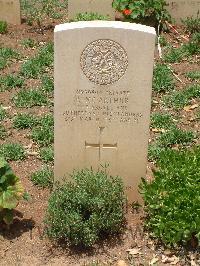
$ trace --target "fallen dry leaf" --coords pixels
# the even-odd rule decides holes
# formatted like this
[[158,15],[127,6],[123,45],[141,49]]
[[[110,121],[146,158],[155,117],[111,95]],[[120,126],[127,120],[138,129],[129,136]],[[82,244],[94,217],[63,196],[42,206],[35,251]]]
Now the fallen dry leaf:
[[157,263],[159,260],[159,258],[155,256],[154,256],[150,262],[149,261],[149,265],[153,265]]
[[194,105],[185,106],[184,109],[187,113],[188,112],[197,108],[198,108],[199,105],[197,104],[192,104]]
[[158,133],[165,133],[167,131],[164,129],[154,128],[150,130],[153,132]]
[[126,262],[123,260],[119,260],[116,265],[117,266],[127,266]]
[[170,263],[171,265],[175,265],[179,262],[179,258],[175,256],[170,257],[163,255],[162,256],[161,262],[162,261],[164,263]]
[[142,253],[141,254],[140,249],[136,248],[131,249],[126,250],[130,255],[135,256],[143,254]]

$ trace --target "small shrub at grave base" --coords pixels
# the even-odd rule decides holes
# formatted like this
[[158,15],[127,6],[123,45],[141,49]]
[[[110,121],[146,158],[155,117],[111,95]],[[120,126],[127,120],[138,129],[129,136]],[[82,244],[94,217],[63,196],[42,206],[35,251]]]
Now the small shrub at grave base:
[[160,36],[159,41],[160,45],[163,47],[169,46],[168,45],[168,43],[166,38],[164,37],[166,36]]
[[31,114],[21,113],[15,116],[13,120],[13,124],[14,128],[21,129],[32,128],[38,124],[38,118],[35,116]]
[[32,48],[36,46],[37,46],[37,42],[33,39],[29,38],[22,40],[21,44],[26,48]]
[[5,21],[0,21],[0,34],[3,34],[7,33],[7,22]]
[[53,44],[51,43],[49,43],[47,44],[39,50],[39,53],[34,57],[28,60],[24,63],[23,64],[20,71],[23,76],[27,78],[37,78],[41,75],[46,71],[48,67],[52,67],[53,65]]
[[22,11],[25,15],[27,19],[28,24],[31,25],[35,22],[37,23],[38,27],[42,28],[42,22],[47,18],[53,18],[55,19],[62,18],[64,14],[65,13],[61,10],[66,10],[67,6],[67,2],[66,0],[62,1],[58,0],[31,0],[33,1],[25,0],[21,0],[21,5]]
[[159,92],[164,92],[169,91],[173,89],[174,89],[175,84],[174,79],[172,73],[168,67],[164,64],[157,64],[154,69],[153,82],[153,87],[154,91]]
[[42,78],[42,88],[45,92],[49,93],[53,92],[54,88],[54,83],[52,78],[46,75],[45,74]]
[[182,20],[183,23],[186,29],[186,31],[192,34],[198,32],[196,33],[200,32],[200,18],[199,13],[198,11],[197,17],[191,16],[193,17],[187,17],[187,18]]
[[67,240],[72,245],[79,245],[89,247],[93,246],[104,234],[112,234],[121,232],[124,219],[125,196],[122,181],[119,177],[112,177],[107,174],[106,169],[103,169],[95,172],[91,169],[82,169],[84,170],[74,172],[71,177],[72,177],[73,182],[66,183],[61,186],[58,186],[56,190],[50,196],[45,222],[47,227],[47,233],[50,238],[57,240]]
[[9,75],[1,76],[0,78],[0,82],[1,88],[0,86],[0,91],[3,91],[11,89],[16,87],[20,88],[22,87],[24,83],[24,79],[18,76],[11,74],[7,74]]
[[198,147],[193,150],[178,151],[172,150],[168,150],[161,153],[157,163],[157,169],[154,173],[154,177],[153,181],[149,183],[144,179],[140,185],[140,190],[144,200],[146,215],[146,227],[151,232],[151,236],[158,238],[165,244],[170,246],[174,246],[178,244],[187,244],[195,241],[195,238],[200,244],[200,222],[199,224],[200,210],[199,208],[200,204],[200,169],[199,165],[200,161],[200,147]]
[[166,21],[170,21],[171,17],[169,13],[166,8],[167,5],[165,0],[156,0],[152,1],[146,0],[138,0],[134,1],[130,0],[114,0],[112,4],[113,8],[120,12],[124,17],[126,21],[135,22],[140,22],[138,23],[144,22],[144,24],[149,22],[154,25],[151,26],[156,26],[160,23],[163,25]]
[[7,117],[7,113],[5,109],[0,105],[0,121],[2,121]]
[[13,209],[16,208],[19,202],[22,198],[24,194],[24,189],[19,179],[13,172],[10,166],[5,160],[4,158],[0,157],[0,221],[4,221],[7,225],[11,224],[13,220]]
[[155,113],[151,115],[151,128],[162,129],[169,129],[175,125],[175,124],[171,115],[169,114]]
[[39,88],[37,89],[32,89],[28,90],[24,89],[19,91],[13,98],[13,101],[17,108],[18,107],[22,107],[20,108],[27,107],[40,106],[44,106],[48,104],[49,102],[49,101],[45,92],[44,92]]
[[20,144],[16,143],[10,143],[8,144],[4,144],[0,145],[0,156],[5,158],[6,160],[13,161],[21,160],[25,159],[26,156],[24,147]]
[[195,98],[200,98],[200,86],[199,84],[195,84],[185,88],[184,90],[180,91],[176,91],[171,94],[171,95],[164,97],[164,102],[166,106],[171,107],[178,109],[182,108],[190,103],[191,100]]
[[200,71],[189,71],[191,72],[187,72],[185,75],[185,76],[193,81],[198,80],[200,79]]
[[40,118],[38,118],[38,124],[43,127],[53,127],[54,125],[54,118],[52,114],[50,113],[51,114],[47,114],[43,116]]
[[4,126],[0,124],[0,139],[3,140],[7,137],[7,132]]
[[47,163],[48,162],[50,162],[54,160],[54,152],[52,147],[43,147],[45,148],[41,148],[40,152],[40,156],[41,160]]
[[110,20],[109,16],[102,15],[98,13],[86,12],[84,13],[78,13],[71,21],[77,22],[78,21],[86,21],[101,20]]
[[33,173],[32,172],[31,178],[30,176],[32,183],[33,181],[33,184],[43,188],[52,188],[53,184],[53,172],[50,168],[46,167],[43,167],[42,169]]

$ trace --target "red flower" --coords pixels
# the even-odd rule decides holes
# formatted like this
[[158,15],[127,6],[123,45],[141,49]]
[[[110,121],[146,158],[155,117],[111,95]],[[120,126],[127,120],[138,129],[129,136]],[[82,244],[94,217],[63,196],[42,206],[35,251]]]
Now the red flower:
[[131,14],[133,12],[129,9],[125,9],[124,11],[123,9],[123,14],[127,16]]

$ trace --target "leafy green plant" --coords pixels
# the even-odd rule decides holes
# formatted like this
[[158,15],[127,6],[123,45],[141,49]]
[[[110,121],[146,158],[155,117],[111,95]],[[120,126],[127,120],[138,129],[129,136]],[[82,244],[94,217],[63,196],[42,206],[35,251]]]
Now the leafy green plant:
[[200,22],[199,11],[197,14],[197,17],[191,16],[193,17],[187,17],[187,18],[182,20],[183,23],[186,29],[186,31],[192,34],[198,32],[200,32]]
[[7,74],[9,75],[1,76],[0,78],[0,82],[1,86],[0,91],[3,91],[11,89],[16,87],[20,88],[22,87],[24,83],[24,79],[18,76],[11,74]]
[[200,242],[200,208],[199,210],[200,202],[200,170],[199,166],[200,158],[200,147],[199,147],[191,151],[186,150],[182,151],[168,150],[161,153],[157,165],[158,169],[154,171],[154,177],[153,181],[149,183],[143,178],[140,188],[144,201],[147,218],[146,219],[146,226],[150,231],[153,237],[156,237],[160,239],[167,245],[175,245],[188,242],[196,239]]
[[5,109],[0,105],[0,121],[4,120],[7,116],[8,115]]
[[46,75],[45,74],[42,78],[42,88],[45,92],[49,93],[53,92],[54,88],[54,83],[52,78]]
[[184,49],[183,50],[183,46],[182,46],[178,48],[169,47],[171,48],[166,50],[168,51],[165,53],[163,58],[166,63],[178,63],[182,61],[185,56],[186,58],[186,53]]
[[0,70],[4,69],[12,59],[19,59],[20,56],[18,52],[17,52],[11,48],[5,47],[0,47]]
[[164,24],[166,20],[167,21],[171,20],[171,17],[169,13],[166,8],[167,5],[165,0],[114,0],[112,4],[113,8],[122,13],[125,19],[129,21],[139,22],[143,22],[148,20],[152,21],[154,25],[158,25],[159,23]]
[[54,137],[54,133],[53,126],[54,122],[53,117],[51,114],[47,114],[49,115],[46,115],[39,120],[38,121],[38,126],[34,128],[33,129],[31,135],[32,138],[38,145],[43,146],[47,146],[52,143],[53,143]]
[[25,48],[32,48],[36,46],[37,44],[37,43],[34,39],[28,38],[27,39],[23,39],[21,43]]
[[20,113],[16,115],[13,120],[13,124],[14,128],[20,129],[33,128],[33,126],[37,125],[38,123],[38,118],[35,116],[31,114],[24,113]]
[[0,218],[1,222],[3,220],[6,224],[10,225],[12,223],[13,219],[13,209],[16,208],[19,202],[22,198],[24,193],[24,190],[22,185],[19,179],[13,172],[10,166],[5,160],[5,159],[0,157]]
[[53,184],[53,172],[50,168],[46,167],[43,167],[42,169],[33,173],[32,172],[31,178],[30,176],[32,183],[33,181],[33,184],[43,188],[52,188]]
[[75,16],[73,20],[70,20],[75,22],[80,21],[86,21],[101,20],[110,20],[109,16],[102,15],[98,13],[88,12],[84,12],[86,13],[79,13]]
[[162,152],[169,148],[167,148],[160,146],[159,143],[155,142],[151,144],[150,144],[148,148],[148,160],[151,161],[156,161],[160,156],[161,152]]
[[125,199],[122,181],[119,177],[113,177],[108,175],[105,168],[96,172],[91,169],[85,169],[74,172],[71,177],[74,182],[69,182],[57,187],[50,197],[47,211],[46,220],[47,232],[49,237],[57,240],[64,239],[68,241],[73,245],[82,245],[86,247],[92,246],[96,242],[98,241],[103,234],[108,234],[117,233],[121,231],[124,218],[124,211]]
[[8,144],[4,144],[0,145],[0,156],[6,158],[4,159],[14,161],[21,160],[25,159],[26,156],[24,148],[21,144],[15,143],[10,143]]
[[160,135],[158,139],[158,143],[160,147],[170,147],[177,144],[186,145],[192,143],[195,137],[194,133],[190,131],[185,131],[176,127],[172,127],[170,130],[165,132]]
[[33,1],[25,0],[21,0],[21,4],[22,10],[25,15],[27,18],[28,24],[31,25],[35,22],[36,22],[39,28],[42,28],[42,23],[45,19],[46,18],[61,18],[62,16],[62,9],[66,10],[67,6],[67,1],[65,0],[64,1],[58,0],[31,0]]
[[195,98],[199,98],[200,96],[200,86],[199,84],[195,84],[185,88],[184,90],[179,91],[175,91],[170,95],[165,97],[164,100],[165,105],[166,105],[169,107],[173,107],[177,109],[183,108],[185,106],[189,104],[191,100]]
[[153,84],[153,89],[157,92],[164,92],[169,91],[173,89],[175,85],[174,79],[172,73],[168,67],[164,64],[156,64],[155,69],[154,67]]
[[175,125],[173,118],[170,114],[155,113],[151,115],[151,126],[152,128],[163,129],[169,129]]
[[13,98],[13,100],[14,104],[18,107],[27,107],[40,106],[44,106],[48,104],[49,102],[49,101],[45,92],[38,88],[39,89],[32,89],[28,90],[24,89],[20,90]]
[[190,71],[186,73],[185,76],[193,81],[195,80],[199,80],[200,78],[200,71]]
[[40,157],[44,162],[48,162],[53,161],[54,157],[54,152],[52,147],[43,147],[45,148],[41,148],[40,153]]
[[7,26],[8,26],[6,21],[0,21],[0,34],[5,34],[7,31]]
[[49,43],[40,49],[37,55],[23,63],[20,73],[26,78],[37,78],[48,70],[48,68],[53,66],[53,44],[51,43]]
[[4,126],[0,124],[0,139],[4,140],[6,138],[7,134],[7,132]]

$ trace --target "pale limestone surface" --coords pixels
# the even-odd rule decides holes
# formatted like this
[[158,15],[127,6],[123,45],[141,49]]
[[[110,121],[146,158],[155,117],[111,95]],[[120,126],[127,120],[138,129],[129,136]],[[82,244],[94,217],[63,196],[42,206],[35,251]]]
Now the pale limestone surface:
[[110,19],[111,20],[115,20],[115,11],[112,7],[112,0],[68,0],[68,17],[69,19],[73,19],[77,13],[90,12],[97,13],[103,15],[109,15]]
[[131,23],[100,21],[69,23],[56,26],[55,31],[55,105],[54,109],[55,121],[55,181],[61,181],[63,177],[70,179],[69,175],[73,170],[92,166],[95,170],[102,164],[109,163],[109,173],[121,176],[127,189],[129,201],[140,199],[137,187],[141,177],[145,177],[146,171],[150,116],[153,66],[155,41],[156,34],[154,28]]
[[200,13],[200,0],[166,0],[166,1],[169,5],[167,9],[168,9],[172,17],[173,18],[174,18],[177,23],[181,23],[181,19],[185,19],[185,18],[193,16],[196,18],[198,10]]
[[0,21],[5,21],[9,23],[18,25],[21,24],[20,6],[20,1],[18,0],[0,0]]

